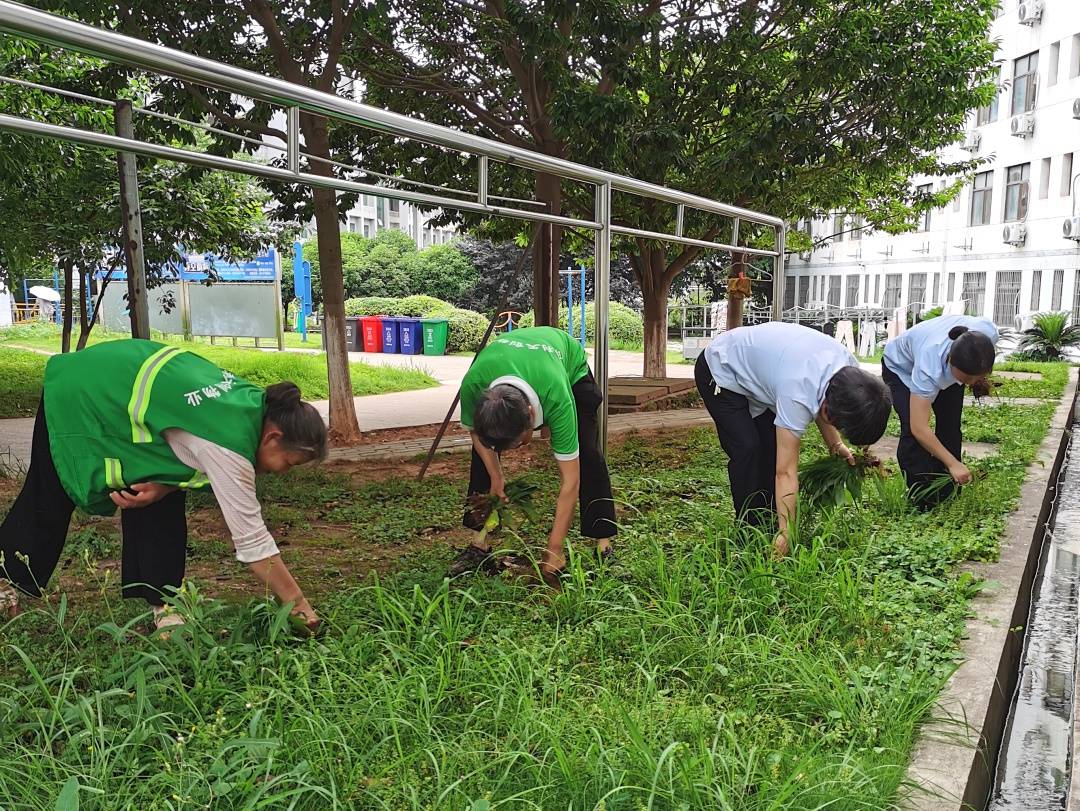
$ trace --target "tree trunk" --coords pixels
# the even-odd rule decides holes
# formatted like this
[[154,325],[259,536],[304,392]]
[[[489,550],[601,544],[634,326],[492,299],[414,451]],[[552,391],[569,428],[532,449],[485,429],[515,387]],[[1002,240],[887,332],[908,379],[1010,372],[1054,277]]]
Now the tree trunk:
[[62,263],[64,294],[62,328],[62,352],[67,353],[71,351],[71,337],[73,317],[73,309],[72,305],[73,299],[73,261],[65,259]]
[[[561,250],[562,227],[545,223],[541,228],[533,248],[533,296],[535,325],[557,326],[560,300],[559,278],[559,258]],[[538,173],[535,183],[536,200],[547,204],[547,212],[561,215],[561,182],[558,177]]]
[[[729,294],[728,299],[726,328],[730,330],[743,326],[743,299],[739,297],[734,297]],[[744,272],[748,269],[747,255],[741,252],[733,252],[731,269],[728,278],[737,278],[740,272]]]
[[641,265],[643,269],[642,287],[644,307],[644,357],[643,376],[649,378],[666,378],[667,342],[667,308],[671,282],[667,277],[667,266],[665,252],[661,247],[647,250],[641,258]]
[[[330,437],[335,444],[346,444],[357,441],[361,436],[355,411],[344,328],[344,294],[339,212],[335,190],[315,188],[312,192],[313,196],[323,300],[323,341],[327,358],[330,402],[329,415]],[[301,117],[307,150],[318,157],[330,158],[330,149],[326,120],[315,116],[305,115]],[[317,161],[310,161],[307,168],[310,173],[333,176],[330,165]]]

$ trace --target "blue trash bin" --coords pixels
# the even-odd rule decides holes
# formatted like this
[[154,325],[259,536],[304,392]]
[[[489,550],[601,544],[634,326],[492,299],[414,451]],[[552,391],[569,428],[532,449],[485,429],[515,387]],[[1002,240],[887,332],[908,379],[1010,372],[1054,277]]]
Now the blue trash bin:
[[399,319],[395,317],[384,317],[382,320],[382,353],[399,353]]
[[399,337],[398,350],[401,354],[412,355],[423,354],[423,337],[421,320],[417,318],[398,318]]

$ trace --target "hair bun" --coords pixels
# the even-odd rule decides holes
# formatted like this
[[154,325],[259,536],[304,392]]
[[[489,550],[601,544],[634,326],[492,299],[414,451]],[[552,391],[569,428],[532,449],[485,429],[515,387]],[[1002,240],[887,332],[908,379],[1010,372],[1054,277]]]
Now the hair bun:
[[969,332],[969,328],[966,326],[960,325],[955,326],[949,331],[948,336],[950,339],[955,340],[965,333]]
[[293,382],[285,381],[268,386],[266,390],[266,399],[268,404],[276,409],[283,409],[290,410],[298,407],[301,402],[301,391]]

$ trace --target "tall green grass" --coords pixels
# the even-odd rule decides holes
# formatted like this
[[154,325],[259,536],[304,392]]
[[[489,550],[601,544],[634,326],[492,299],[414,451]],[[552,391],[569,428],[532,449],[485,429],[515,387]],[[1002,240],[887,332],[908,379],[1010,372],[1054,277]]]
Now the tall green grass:
[[[262,600],[231,606],[207,599],[190,585],[178,599],[192,624],[163,642],[135,633],[136,610],[110,597],[71,609],[57,599],[0,630],[0,806],[54,809],[62,791],[77,792],[82,808],[527,809],[723,809],[733,811],[893,808],[915,735],[954,665],[970,600],[981,585],[956,564],[996,555],[997,541],[1053,407],[1011,408],[998,456],[971,464],[987,476],[934,513],[913,512],[897,475],[853,506],[800,514],[791,558],[775,562],[768,553],[771,535],[734,526],[724,458],[710,430],[631,438],[614,447],[609,459],[621,507],[620,564],[613,570],[573,553],[569,578],[559,593],[485,577],[443,581],[449,550],[423,557],[395,575],[326,594],[317,602],[331,630],[322,640],[290,639],[283,613]],[[351,521],[359,538],[389,545],[460,520],[464,466],[426,487],[398,477],[356,491],[345,476],[324,470],[262,483],[266,500],[299,510],[311,521]],[[553,506],[555,470],[547,463],[528,473],[541,487],[541,509]],[[986,429],[997,409],[968,410]],[[806,455],[823,453],[819,440],[811,440]],[[542,527],[527,541],[543,543]]]

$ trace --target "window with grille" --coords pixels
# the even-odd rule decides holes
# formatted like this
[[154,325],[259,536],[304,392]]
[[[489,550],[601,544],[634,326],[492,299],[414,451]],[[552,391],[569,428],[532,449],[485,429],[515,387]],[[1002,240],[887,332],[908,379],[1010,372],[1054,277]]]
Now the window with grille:
[[1062,270],[1054,270],[1051,303],[1051,309],[1057,311],[1061,311],[1064,271]]
[[1006,180],[1005,213],[1004,222],[1010,222],[1023,220],[1027,217],[1030,174],[1030,163],[1025,163],[1007,168]]
[[993,170],[977,174],[974,179],[969,222],[971,226],[988,224],[991,220],[991,213],[993,189]]
[[996,275],[996,283],[994,305],[994,321],[997,325],[1011,327],[1019,311],[1019,301],[1021,285],[1021,271],[999,271]]
[[858,241],[862,239],[863,231],[865,224],[864,218],[861,216],[853,216],[850,224],[851,232],[850,236],[853,241]]
[[784,291],[784,310],[793,308],[795,305],[798,282],[798,277],[787,277]]
[[874,280],[874,303],[880,303],[881,283],[881,274],[876,274]]
[[955,294],[955,286],[956,274],[949,274],[947,285],[947,301],[953,301]]
[[1011,110],[1011,115],[1016,115],[1034,110],[1036,102],[1036,87],[1038,64],[1038,51],[1014,60],[1013,91]]
[[934,304],[941,303],[939,302],[940,292],[940,273],[934,273],[932,277],[932,284],[930,292],[930,302]]
[[1080,323],[1080,270],[1077,270],[1074,279],[1074,288],[1072,312],[1072,324],[1076,324]]
[[986,276],[985,272],[970,272],[963,274],[962,298],[965,302],[965,314],[975,316],[982,316],[985,302],[985,286]]
[[838,275],[829,276],[828,285],[828,295],[827,304],[831,307],[840,307],[840,302],[842,278]]
[[908,300],[911,305],[917,305],[920,307],[925,304],[926,288],[926,273],[914,273],[910,275],[909,284],[909,293]]
[[870,301],[871,280],[871,276],[867,273],[864,278],[865,283],[864,286],[864,294],[863,299],[866,303]]
[[847,279],[845,307],[854,307],[858,305],[859,293],[859,287],[860,279],[858,275],[849,275]]
[[804,308],[806,307],[808,302],[810,277],[799,277],[798,294],[798,306]]
[[[928,208],[921,216],[918,230],[924,232],[930,230],[931,222],[931,212]],[[929,197],[933,192],[933,184],[925,184],[917,187],[917,191],[921,197]]]
[[887,309],[892,309],[898,307],[900,303],[902,280],[902,274],[886,274],[885,279],[885,290],[883,302],[883,306]]
[[1036,311],[1039,309],[1041,297],[1042,270],[1033,271],[1030,304],[1030,311]]
[[840,242],[844,240],[845,224],[845,214],[836,214],[833,219],[832,233],[833,233],[835,241]]

